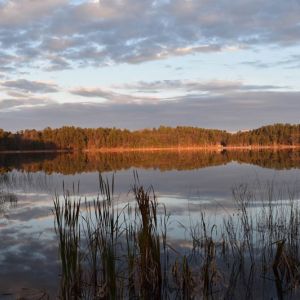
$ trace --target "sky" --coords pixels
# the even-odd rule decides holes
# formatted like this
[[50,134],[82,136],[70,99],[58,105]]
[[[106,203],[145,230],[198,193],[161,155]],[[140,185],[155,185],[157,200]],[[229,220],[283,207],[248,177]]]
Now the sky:
[[86,127],[113,127],[135,129],[157,127],[161,125],[172,126],[195,126],[207,128],[218,128],[232,131],[249,129],[272,123],[299,123],[300,99],[300,0],[292,0],[122,0],[0,0],[0,128],[13,131],[31,128],[60,127],[66,125]]

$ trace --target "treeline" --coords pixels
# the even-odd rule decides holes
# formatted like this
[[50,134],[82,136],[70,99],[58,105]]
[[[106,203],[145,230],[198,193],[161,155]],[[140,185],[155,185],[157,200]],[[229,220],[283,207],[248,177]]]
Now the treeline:
[[98,128],[94,129],[90,128],[66,127],[55,129],[47,128],[41,131],[35,130],[26,130],[15,133],[7,132],[0,129],[0,151],[21,150],[73,150],[119,148],[133,148],[131,149],[143,148],[191,147],[234,146],[278,146],[282,145],[291,146],[300,146],[300,125],[280,124],[275,124],[248,131],[234,133],[230,133],[223,130],[207,129],[192,127],[177,127],[175,128],[162,126],[158,128],[130,131],[126,129],[108,128]]

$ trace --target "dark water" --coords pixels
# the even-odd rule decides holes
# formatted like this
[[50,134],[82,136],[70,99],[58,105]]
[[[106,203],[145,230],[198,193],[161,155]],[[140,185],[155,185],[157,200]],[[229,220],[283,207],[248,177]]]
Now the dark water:
[[189,152],[173,152],[116,153],[87,155],[63,154],[9,154],[0,156],[0,285],[0,299],[15,299],[17,295],[26,295],[29,300],[42,294],[43,289],[54,296],[59,283],[59,271],[57,241],[53,228],[54,220],[52,212],[54,193],[61,194],[63,190],[76,190],[77,194],[93,199],[99,192],[98,176],[100,171],[103,176],[111,177],[115,172],[115,193],[121,206],[131,199],[128,192],[133,181],[133,171],[137,169],[141,183],[145,186],[153,186],[160,202],[165,204],[172,217],[171,228],[168,236],[175,240],[184,240],[184,227],[200,217],[200,211],[205,211],[217,223],[221,216],[231,213],[235,208],[232,198],[232,188],[239,184],[247,184],[254,189],[258,186],[270,182],[278,186],[289,186],[296,190],[300,187],[300,151],[290,151]]

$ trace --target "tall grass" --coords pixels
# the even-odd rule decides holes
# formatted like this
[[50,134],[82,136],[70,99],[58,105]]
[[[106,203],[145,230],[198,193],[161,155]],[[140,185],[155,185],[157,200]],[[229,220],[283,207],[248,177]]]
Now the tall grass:
[[57,196],[54,202],[55,226],[56,233],[59,237],[59,252],[61,261],[62,271],[61,289],[60,293],[63,299],[70,299],[74,296],[76,298],[81,296],[81,267],[80,246],[81,234],[79,221],[80,201],[76,201],[72,202],[67,193],[64,197],[64,204],[60,205],[59,199]]
[[99,175],[99,196],[93,201],[81,200],[79,196],[75,199],[67,191],[62,198],[57,196],[54,202],[55,227],[58,238],[62,272],[60,298],[65,299],[223,299],[282,298],[290,296],[299,296],[297,289],[300,283],[300,251],[299,244],[300,212],[296,193],[288,188],[284,191],[271,184],[254,191],[246,185],[235,186],[232,193],[236,204],[233,212],[224,217],[219,225],[213,224],[203,211],[199,216],[199,220],[186,229],[186,238],[192,247],[183,247],[175,244],[168,238],[169,216],[166,209],[158,200],[152,187],[146,189],[141,185],[137,173],[130,191],[135,201],[121,208],[114,193],[114,176],[111,181]]

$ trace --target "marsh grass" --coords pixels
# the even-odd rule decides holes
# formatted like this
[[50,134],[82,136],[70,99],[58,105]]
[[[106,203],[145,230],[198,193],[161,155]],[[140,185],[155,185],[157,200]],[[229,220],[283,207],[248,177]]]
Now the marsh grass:
[[80,200],[72,202],[67,194],[64,197],[64,204],[60,205],[59,199],[57,196],[54,202],[55,226],[56,233],[59,237],[59,248],[62,270],[61,290],[60,293],[64,299],[71,299],[73,295],[80,297],[81,295],[81,268],[80,245],[81,234],[79,220],[80,205]]
[[[137,173],[134,173],[134,183],[129,190],[135,201],[121,208],[114,193],[114,176],[111,181],[99,175],[99,196],[93,201],[82,200],[79,196],[75,197],[66,192],[63,197],[56,196],[54,203],[55,226],[58,239],[62,273],[60,297],[64,299],[235,299],[276,298],[280,299],[299,296],[298,288],[300,283],[300,254],[299,243],[300,213],[297,195],[291,188],[279,189],[272,183],[254,190],[245,185],[239,185],[232,188],[235,207],[232,213],[228,214],[219,225],[214,224],[202,211],[198,221],[190,224],[186,231],[186,239],[190,241],[191,247],[174,246],[168,238],[169,216],[165,206],[160,204],[152,187],[145,189],[139,180]],[[76,194],[74,186],[72,194]]]

